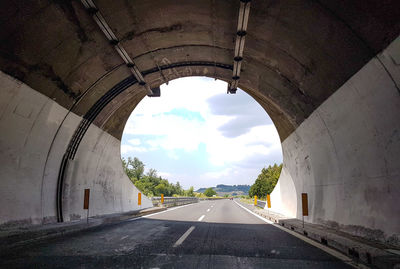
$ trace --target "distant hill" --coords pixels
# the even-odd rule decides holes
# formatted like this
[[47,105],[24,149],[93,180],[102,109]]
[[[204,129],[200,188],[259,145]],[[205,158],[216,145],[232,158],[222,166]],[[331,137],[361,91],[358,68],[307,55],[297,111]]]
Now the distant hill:
[[[250,185],[226,185],[220,184],[215,187],[211,187],[217,192],[218,195],[223,196],[227,194],[230,195],[234,196],[239,195],[247,195],[249,191],[250,187]],[[196,192],[200,193],[204,193],[204,191],[208,188],[201,188],[196,191]]]

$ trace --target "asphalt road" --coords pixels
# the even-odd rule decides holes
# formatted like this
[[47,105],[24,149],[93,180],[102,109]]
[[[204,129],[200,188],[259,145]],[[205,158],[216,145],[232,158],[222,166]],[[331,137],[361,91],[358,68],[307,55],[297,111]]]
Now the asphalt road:
[[338,259],[315,247],[261,220],[248,212],[231,200],[205,201],[199,203],[171,209],[145,217],[99,227],[91,230],[35,244],[5,253],[0,254],[0,268],[7,268],[231,268],[353,268]]

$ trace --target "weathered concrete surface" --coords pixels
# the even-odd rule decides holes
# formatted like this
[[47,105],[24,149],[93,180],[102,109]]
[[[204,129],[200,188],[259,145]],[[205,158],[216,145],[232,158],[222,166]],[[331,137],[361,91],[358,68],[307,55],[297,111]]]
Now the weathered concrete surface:
[[[67,145],[81,118],[68,111],[49,98],[5,74],[0,71],[0,130],[0,202],[1,206],[0,215],[0,224],[39,224],[56,221],[56,196],[57,178],[62,157],[65,152]],[[120,141],[93,125],[89,130],[82,143],[75,160],[68,171],[65,193],[65,212],[66,220],[74,220],[86,217],[86,213],[83,209],[83,191],[86,187],[91,189],[90,216],[102,215],[111,213],[122,212],[151,207],[153,203],[146,197],[142,196],[142,206],[137,205],[138,191],[127,177],[123,170],[120,158]]]
[[[399,33],[400,29],[398,0],[388,0],[383,4],[378,1],[353,0],[338,4],[335,0],[314,1],[304,0],[278,1],[256,1],[252,3],[240,86],[261,99],[261,104],[270,115],[276,125],[282,141],[320,104],[370,59],[389,44]],[[120,68],[127,70],[122,61],[79,1],[32,1],[28,3],[16,1],[2,1],[0,6],[2,22],[0,37],[0,69],[19,79],[69,109],[85,93],[95,98],[102,95],[90,94],[92,85],[111,78],[107,75]],[[153,1],[113,1],[97,0],[96,4],[121,43],[141,70],[148,70],[167,65],[195,61],[202,61],[232,65],[239,1],[226,0],[222,1],[207,0],[187,1],[183,0]],[[175,70],[165,70],[153,79],[149,78],[152,86],[158,86],[168,80],[195,73],[195,69],[204,69],[193,62],[192,67]],[[118,122],[108,124],[110,133],[117,137],[121,131],[118,123],[125,119],[116,113],[110,120]],[[222,72],[217,68],[209,67],[206,75],[231,80],[231,72]],[[86,96],[79,102],[85,105],[73,109],[80,116],[91,108]],[[116,102],[114,111],[122,105]],[[121,73],[119,81],[125,78]]]
[[92,125],[87,132],[74,160],[69,161],[68,174],[65,183],[65,187],[63,196],[65,208],[63,208],[64,217],[66,221],[78,219],[86,217],[86,210],[83,210],[83,189],[90,188],[91,203],[90,212],[91,216],[129,211],[136,209],[148,208],[153,206],[151,200],[142,194],[141,206],[138,206],[138,190],[128,178],[123,169],[120,157],[120,141],[97,127]]
[[[277,128],[282,142],[285,162],[282,178],[273,196],[273,205],[280,211],[299,218],[299,193],[309,192],[311,214],[307,221],[327,224],[373,238],[397,242],[399,231],[398,207],[399,201],[399,70],[398,41],[391,43],[400,33],[400,2],[395,0],[384,1],[362,0],[342,1],[277,0],[273,1],[252,1],[240,86],[266,109]],[[55,221],[57,179],[62,158],[77,127],[93,106],[115,86],[132,75],[79,1],[7,1],[0,2],[0,69],[25,84],[1,74],[0,154],[1,162],[1,205],[0,222],[20,222],[38,223]],[[98,0],[96,4],[121,43],[153,88],[178,77],[199,75],[230,81],[239,1],[223,0],[110,1]],[[119,144],[125,122],[134,108],[147,93],[135,83],[114,97],[95,117],[67,170],[63,201],[66,221],[83,216],[85,212],[81,209],[83,188],[93,187],[93,215],[130,210],[135,206],[136,191],[121,170]],[[390,48],[373,58],[390,44]]]
[[292,217],[301,218],[301,193],[308,193],[310,216],[304,218],[308,222],[319,223],[372,239],[400,245],[400,209],[399,205],[400,181],[400,98],[398,85],[400,84],[400,38],[397,38],[388,48],[368,63],[317,109],[282,144],[284,159],[284,169],[277,187],[272,194],[273,209]]
[[[0,125],[1,132],[0,137],[0,198],[2,206],[0,213],[0,223],[11,221],[17,221],[33,223],[41,223],[43,219],[53,219],[56,212],[43,212],[42,204],[46,202],[46,198],[42,197],[44,189],[46,189],[44,193],[49,195],[49,199],[54,200],[55,189],[50,185],[43,186],[43,173],[45,168],[47,155],[51,147],[52,141],[67,112],[64,108],[40,93],[31,89],[26,85],[0,72],[0,86],[1,84],[0,98],[1,102]],[[57,183],[53,181],[53,186]]]

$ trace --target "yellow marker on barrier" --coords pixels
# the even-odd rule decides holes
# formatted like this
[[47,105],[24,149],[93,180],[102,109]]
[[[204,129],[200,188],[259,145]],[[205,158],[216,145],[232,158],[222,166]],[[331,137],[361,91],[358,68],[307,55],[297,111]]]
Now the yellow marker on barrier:
[[255,194],[254,199],[254,204],[256,207],[257,203],[257,196]]
[[164,194],[161,194],[161,204],[165,203],[164,202]]
[[267,207],[270,208],[271,208],[271,203],[270,196],[271,195],[267,194]]
[[138,193],[138,205],[141,205],[141,193]]

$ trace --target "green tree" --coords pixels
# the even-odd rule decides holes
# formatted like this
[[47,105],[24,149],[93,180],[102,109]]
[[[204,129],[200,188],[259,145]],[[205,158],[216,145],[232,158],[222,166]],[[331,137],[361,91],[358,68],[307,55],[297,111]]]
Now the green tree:
[[132,165],[134,176],[137,180],[140,180],[142,177],[144,173],[144,168],[145,166],[138,158],[134,157],[134,159],[132,163]]
[[183,196],[181,195],[190,196],[195,196],[194,191],[192,186],[187,192],[182,188],[179,182],[175,184],[169,183],[168,179],[163,179],[162,177],[157,175],[157,170],[150,168],[145,175],[144,170],[145,165],[138,158],[134,158],[128,157],[128,159],[122,158],[122,162],[123,168],[127,175],[138,189],[144,194],[148,196],[160,196],[162,193],[166,196]]
[[155,188],[155,195],[160,196],[162,194],[167,195],[165,194],[169,195],[167,186],[164,185],[166,184],[160,183],[162,184],[158,184]]
[[174,193],[178,194],[179,195],[184,195],[184,191],[179,182],[178,181],[174,187],[173,185],[174,189]]
[[185,192],[185,196],[192,197],[196,196],[195,195],[194,191],[194,187],[192,186],[187,190]]
[[256,195],[261,198],[267,197],[266,196],[266,195],[271,193],[273,190],[279,178],[282,168],[282,164],[279,165],[275,164],[272,166],[268,166],[268,168],[263,168],[255,181],[255,182],[250,188],[249,192],[249,196],[252,197]]
[[214,189],[210,187],[211,188],[207,188],[204,192],[204,194],[208,197],[213,197],[211,196],[216,195],[216,193]]
[[149,171],[147,172],[147,176],[150,178],[157,178],[157,171],[154,169],[153,168],[149,169]]
[[122,158],[122,162],[123,168],[128,177],[132,180],[133,176],[134,178],[133,170],[131,168],[130,169],[132,160],[129,156],[128,159]]
[[123,168],[128,176],[132,181],[139,180],[141,179],[144,173],[144,166],[145,166],[138,158],[134,157],[133,161],[131,157],[128,157],[128,158],[126,161],[123,157],[122,160]]

